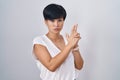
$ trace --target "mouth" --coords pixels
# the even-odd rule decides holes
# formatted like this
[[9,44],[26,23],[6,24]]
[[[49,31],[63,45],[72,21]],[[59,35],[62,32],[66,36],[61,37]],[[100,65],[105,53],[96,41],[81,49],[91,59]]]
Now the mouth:
[[56,31],[60,31],[60,28],[55,28],[54,30]]

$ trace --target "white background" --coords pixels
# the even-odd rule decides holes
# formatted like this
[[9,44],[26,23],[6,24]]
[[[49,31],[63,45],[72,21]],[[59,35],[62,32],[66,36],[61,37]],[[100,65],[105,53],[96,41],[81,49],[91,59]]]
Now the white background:
[[32,55],[32,42],[33,38],[39,35],[44,34],[48,31],[44,23],[44,21],[42,13],[43,8],[50,3],[57,3],[63,5],[66,10],[68,15],[67,16],[64,27],[62,33],[70,32],[71,28],[74,24],[78,23],[79,27],[78,32],[80,32],[82,39],[81,39],[79,44],[80,46],[81,54],[83,57],[85,63],[83,69],[82,69],[79,77],[78,80],[120,80],[120,75],[119,77],[120,71],[120,39],[120,0],[0,0],[0,80],[40,80],[39,76],[39,72],[36,66],[34,59]]

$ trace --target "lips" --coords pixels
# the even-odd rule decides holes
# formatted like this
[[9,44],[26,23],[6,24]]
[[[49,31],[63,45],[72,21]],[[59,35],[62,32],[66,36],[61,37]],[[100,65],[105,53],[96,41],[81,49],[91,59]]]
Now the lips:
[[60,28],[56,28],[53,30],[58,31],[60,30]]

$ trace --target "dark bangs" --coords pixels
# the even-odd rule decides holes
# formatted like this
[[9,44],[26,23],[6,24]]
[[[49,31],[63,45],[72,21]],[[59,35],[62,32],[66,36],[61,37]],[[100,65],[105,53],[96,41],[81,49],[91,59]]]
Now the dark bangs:
[[43,15],[45,20],[51,20],[55,19],[62,18],[65,20],[66,16],[66,12],[64,8],[62,6],[55,4],[51,4],[47,6],[46,6],[43,11]]

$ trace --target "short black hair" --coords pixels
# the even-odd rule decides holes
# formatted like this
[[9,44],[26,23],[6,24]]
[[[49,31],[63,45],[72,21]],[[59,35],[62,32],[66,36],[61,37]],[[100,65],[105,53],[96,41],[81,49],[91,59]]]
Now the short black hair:
[[45,20],[53,20],[54,19],[63,18],[64,21],[65,19],[67,14],[65,9],[60,5],[56,4],[50,4],[46,6],[43,11],[43,15]]

